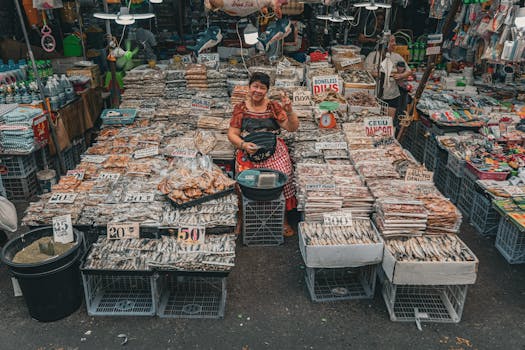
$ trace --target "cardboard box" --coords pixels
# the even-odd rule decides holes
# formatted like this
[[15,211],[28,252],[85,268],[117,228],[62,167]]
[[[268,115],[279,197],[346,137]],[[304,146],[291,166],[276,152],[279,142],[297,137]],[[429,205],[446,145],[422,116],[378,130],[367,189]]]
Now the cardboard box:
[[[471,262],[401,262],[396,260],[389,250],[385,246],[382,267],[388,280],[394,284],[401,285],[457,285],[474,284],[476,280],[479,261],[477,258]],[[465,243],[461,242],[464,247],[473,256],[475,256]]]
[[101,87],[102,85],[102,81],[100,71],[98,65],[94,65],[90,67],[75,67],[68,69],[67,69],[66,73],[68,77],[76,75],[86,76],[86,77],[90,78],[91,82],[91,88]]
[[343,245],[321,246],[307,246],[299,226],[299,245],[302,256],[306,266],[313,268],[330,268],[357,267],[376,264],[382,262],[384,243],[376,229],[376,233],[379,243],[374,244],[359,244]]

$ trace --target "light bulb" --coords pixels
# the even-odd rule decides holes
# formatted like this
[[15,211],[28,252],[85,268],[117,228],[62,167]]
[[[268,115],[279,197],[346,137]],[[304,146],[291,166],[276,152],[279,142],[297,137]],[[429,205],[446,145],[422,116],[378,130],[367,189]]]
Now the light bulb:
[[244,39],[245,43],[249,45],[253,45],[257,43],[258,41],[258,34],[259,36],[258,29],[251,23],[249,23],[244,30]]

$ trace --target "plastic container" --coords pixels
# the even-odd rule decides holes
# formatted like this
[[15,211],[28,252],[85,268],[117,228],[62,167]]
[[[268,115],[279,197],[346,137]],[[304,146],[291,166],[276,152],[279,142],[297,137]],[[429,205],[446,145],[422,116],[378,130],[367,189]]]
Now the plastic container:
[[56,178],[56,171],[52,169],[48,169],[46,170],[42,170],[36,173],[38,183],[42,193],[47,193],[51,192],[51,186],[57,183]]
[[82,56],[82,46],[79,38],[75,35],[70,35],[63,39],[64,52],[64,56],[67,57],[75,57]]
[[82,251],[83,234],[74,229],[75,243],[72,248],[61,255],[38,263],[27,264],[23,263],[15,263],[11,260],[18,252],[40,238],[53,235],[52,227],[46,227],[33,230],[8,242],[2,250],[1,261],[7,265],[11,273],[18,281],[28,308],[29,314],[38,321],[47,322],[61,319],[71,314],[79,308],[82,300],[82,291],[80,280],[79,262]]
[[471,170],[471,172],[475,174],[480,180],[490,180],[503,181],[508,177],[509,173],[510,172],[498,172],[482,171],[475,167],[472,163],[467,161],[466,164],[467,168]]
[[[238,175],[237,180],[244,196],[247,198],[258,201],[269,201],[277,199],[281,194],[284,186],[288,180],[288,176],[280,171],[264,168],[245,170]],[[258,181],[260,174],[277,174],[276,186],[266,187],[258,187]]]

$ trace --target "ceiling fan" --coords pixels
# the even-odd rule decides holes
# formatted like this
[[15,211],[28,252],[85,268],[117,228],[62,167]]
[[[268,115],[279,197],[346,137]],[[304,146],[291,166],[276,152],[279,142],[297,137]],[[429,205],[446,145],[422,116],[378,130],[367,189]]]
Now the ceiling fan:
[[114,20],[118,24],[125,25],[129,25],[134,24],[135,20],[148,19],[155,17],[154,13],[137,13],[133,14],[129,12],[129,7],[121,7],[119,12],[115,14],[105,13],[95,13],[92,15],[96,18],[110,20]]
[[391,4],[378,2],[375,2],[375,0],[371,0],[370,2],[364,2],[353,4],[354,7],[359,7],[357,8],[365,7],[365,9],[372,11],[376,10],[379,8],[391,8]]

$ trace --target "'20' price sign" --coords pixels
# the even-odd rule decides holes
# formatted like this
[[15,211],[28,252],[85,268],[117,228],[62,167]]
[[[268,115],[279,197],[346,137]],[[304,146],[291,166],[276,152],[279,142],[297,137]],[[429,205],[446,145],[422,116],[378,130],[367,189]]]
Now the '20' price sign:
[[178,242],[191,243],[193,244],[198,243],[204,243],[205,239],[205,226],[190,226],[188,227],[183,227],[179,228],[177,238]]
[[73,230],[71,219],[71,214],[61,216],[53,217],[53,238],[55,242],[65,243],[69,243],[74,241]]
[[107,223],[107,238],[113,240],[117,239],[136,238],[140,238],[140,229],[138,223]]

